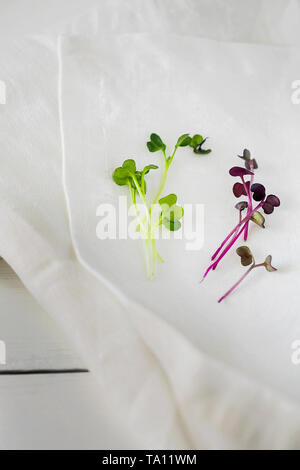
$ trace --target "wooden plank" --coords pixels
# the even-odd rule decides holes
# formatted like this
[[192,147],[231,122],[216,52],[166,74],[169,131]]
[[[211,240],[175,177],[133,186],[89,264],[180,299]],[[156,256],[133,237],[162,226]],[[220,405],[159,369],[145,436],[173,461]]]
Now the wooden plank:
[[91,373],[80,374],[73,374],[0,377],[0,449],[124,449],[137,447],[126,437],[126,433],[121,430],[120,424],[113,419],[105,406],[97,384]]
[[0,364],[0,373],[7,370],[58,369],[79,369],[84,368],[84,366],[66,338],[49,315],[43,310],[24,286],[20,280],[8,264],[2,259],[0,259],[0,341],[4,341],[6,346],[6,365]]

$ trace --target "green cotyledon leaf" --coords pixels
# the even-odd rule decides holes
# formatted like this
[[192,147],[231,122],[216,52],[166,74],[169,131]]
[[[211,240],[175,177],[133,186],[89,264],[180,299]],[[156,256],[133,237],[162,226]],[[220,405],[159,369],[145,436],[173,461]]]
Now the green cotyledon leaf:
[[169,211],[168,214],[170,220],[172,221],[179,220],[183,217],[184,213],[184,211],[182,207],[178,205],[173,205],[175,206],[171,206]]
[[164,151],[166,150],[166,146],[158,134],[154,133],[153,132],[150,136],[150,141],[147,142],[147,146],[149,151],[151,152],[155,152],[160,150]]
[[142,172],[142,174],[146,175],[147,174],[148,174],[151,169],[156,169],[160,168],[156,165],[152,164],[145,166]]
[[191,138],[189,135],[190,134],[182,134],[178,139],[176,145],[176,147],[184,147],[190,145],[192,139]]
[[161,216],[162,223],[168,230],[173,231],[179,230],[182,224],[178,221],[184,216],[184,211],[182,207],[176,204],[177,200],[177,196],[174,194],[170,194],[159,200],[159,203],[162,209]]
[[178,220],[172,221],[166,218],[164,218],[163,217],[162,222],[165,227],[166,228],[171,231],[176,231],[180,229],[181,228],[181,224]]
[[161,206],[166,205],[168,205],[170,207],[177,203],[177,196],[174,194],[170,194],[166,196],[160,199],[159,198],[159,203]]
[[193,148],[196,149],[196,147],[198,147],[201,143],[202,145],[203,139],[203,137],[201,135],[197,134],[195,134],[192,138],[189,145]]
[[135,173],[136,169],[136,164],[134,160],[132,159],[127,159],[123,162],[122,167],[122,168],[126,169],[131,173]]
[[112,176],[115,183],[121,186],[123,185],[127,185],[130,178],[130,173],[129,175],[128,170],[121,167],[119,167],[115,169]]
[[136,171],[136,165],[134,160],[132,159],[128,159],[123,162],[122,167],[119,167],[115,169],[112,176],[115,183],[121,186],[124,185],[128,184],[129,181],[135,173]]

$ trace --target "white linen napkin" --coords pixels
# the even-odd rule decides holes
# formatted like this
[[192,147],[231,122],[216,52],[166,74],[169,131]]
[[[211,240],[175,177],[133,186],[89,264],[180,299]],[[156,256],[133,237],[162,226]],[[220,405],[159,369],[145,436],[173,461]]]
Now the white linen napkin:
[[[278,187],[281,177],[270,172],[272,165],[263,158],[267,150],[264,133],[269,137],[270,153],[276,155],[278,140],[281,145],[289,188],[297,184],[290,157],[298,147],[296,128],[296,109],[276,95],[275,90],[287,90],[285,78],[294,75],[297,65],[294,50],[255,48],[243,65],[242,74],[250,73],[258,55],[261,68],[272,59],[270,70],[266,66],[262,72],[268,101],[263,110],[274,110],[273,99],[287,111],[282,118],[277,114],[265,124],[258,103],[250,117],[249,104],[260,79],[255,75],[245,98],[235,81],[237,97],[246,100],[242,118],[251,120],[251,128],[240,127],[239,103],[226,99],[213,80],[215,61],[225,68],[225,63],[237,64],[247,51],[247,46],[240,51],[207,41],[180,40],[175,36],[128,35],[124,37],[67,38],[63,40],[58,65],[55,42],[45,37],[14,41],[2,57],[2,75],[7,85],[7,103],[0,111],[0,127],[2,146],[0,232],[1,255],[11,264],[31,292],[67,333],[98,380],[107,397],[108,405],[126,427],[135,448],[299,448],[299,409],[291,401],[236,373],[225,362],[234,364],[260,379],[264,371],[270,373],[268,383],[292,396],[297,374],[282,361],[293,325],[295,335],[299,324],[294,306],[298,295],[291,273],[284,274],[282,283],[290,302],[284,311],[270,311],[273,301],[258,295],[266,310],[252,311],[246,304],[246,290],[241,290],[220,315],[215,302],[216,293],[213,282],[200,289],[196,282],[200,263],[195,253],[188,257],[186,278],[182,279],[181,294],[186,299],[186,288],[193,277],[192,289],[201,307],[196,313],[190,300],[184,309],[185,317],[169,295],[173,311],[159,311],[161,292],[158,282],[171,289],[172,267],[185,262],[176,241],[164,245],[166,268],[159,273],[159,281],[147,285],[143,280],[142,262],[136,243],[128,243],[118,257],[117,274],[111,269],[111,257],[119,247],[119,243],[110,251],[95,239],[95,204],[104,200],[102,182],[113,199],[118,193],[110,178],[113,165],[120,162],[121,154],[138,152],[142,161],[150,158],[139,139],[158,126],[171,141],[186,126],[193,131],[205,125],[215,152],[205,160],[195,160],[193,155],[183,155],[175,162],[171,184],[178,183],[183,198],[196,198],[192,184],[187,188],[195,168],[199,174],[199,187],[212,174],[223,190],[221,203],[215,186],[215,200],[211,203],[211,193],[202,188],[202,203],[212,204],[213,214],[207,214],[219,232],[231,220],[232,212],[228,208],[220,221],[216,217],[221,205],[231,201],[229,176],[225,189],[223,173],[219,176],[216,167],[225,172],[231,162],[233,145],[241,149],[247,136],[261,155],[261,171],[267,180]],[[274,215],[268,241],[274,255],[276,248],[281,265],[289,262],[292,250],[298,256],[297,248],[281,225],[286,224],[297,234],[297,220],[282,209],[281,215]],[[190,46],[210,58],[210,52],[218,53],[203,68],[207,90],[202,90],[196,62],[190,63],[186,54]],[[229,283],[236,264],[229,259],[217,282],[218,288],[223,287],[224,276]],[[270,328],[266,350],[273,348],[265,360],[259,353],[263,339],[258,333],[266,327]],[[157,66],[152,88],[147,86],[146,103],[141,80],[150,80],[153,62]],[[277,380],[268,361],[274,354],[282,380]],[[277,62],[284,66],[286,75],[275,79],[273,71]],[[229,353],[218,362],[203,353],[202,349],[219,358],[225,346]],[[178,104],[178,81],[184,88],[187,104],[181,98]],[[215,240],[211,235],[199,257],[203,257]],[[268,276],[259,282],[261,291],[266,291],[270,281]],[[281,335],[286,337],[276,354],[274,343]],[[133,254],[129,271],[124,269],[127,253]],[[250,233],[256,246],[265,234]],[[233,351],[239,351],[242,356],[241,363],[234,362]],[[134,93],[135,110],[123,107],[132,101],[131,89]],[[122,87],[112,87],[119,82],[115,73],[123,73]],[[157,111],[148,114],[150,98]],[[107,141],[103,143],[100,129],[106,131]],[[281,196],[292,198],[280,185]],[[177,63],[181,65],[171,79],[171,73]],[[103,166],[103,149],[107,152],[106,166]],[[242,335],[246,342],[237,343],[237,335]],[[237,310],[238,298],[243,306],[242,313]],[[134,281],[140,298],[130,287]],[[129,52],[132,69],[126,67]],[[278,131],[284,122],[284,136]],[[275,144],[270,138],[275,134],[278,139]],[[284,376],[290,381],[289,386],[284,385]],[[236,135],[227,137],[233,127]],[[224,155],[224,161],[217,160],[217,155]],[[247,343],[249,356],[243,355]],[[169,112],[174,122],[166,121]],[[242,73],[236,67],[234,77]],[[57,88],[60,72],[60,94]],[[162,92],[160,101],[156,89]]]
[[298,0],[254,0],[245,3],[238,0],[149,0],[145,1],[137,0],[97,0],[95,6],[69,23],[64,30],[74,34],[107,32],[116,34],[137,32],[142,33],[174,33],[182,35],[195,36],[223,41],[245,42],[278,45],[293,45],[300,44],[300,33],[299,29],[300,13],[300,5]]
[[[299,202],[298,161],[295,157],[300,145],[298,129],[299,109],[291,102],[291,83],[300,67],[299,49],[227,43],[173,35],[124,34],[63,38],[61,44],[61,92],[65,179],[74,244],[84,263],[122,293],[149,309],[184,333],[194,344],[213,356],[243,370],[267,384],[296,397],[300,390],[298,369],[291,363],[291,345],[299,332],[298,307],[300,294],[297,287],[299,272],[299,223],[298,212]],[[187,239],[160,240],[157,246],[166,263],[159,266],[157,276],[150,282],[146,279],[139,241],[131,240],[99,240],[96,235],[98,205],[112,203],[118,212],[119,196],[128,192],[112,183],[112,171],[127,158],[136,158],[138,168],[150,163],[163,165],[160,155],[148,153],[145,143],[151,132],[158,132],[171,146],[180,134],[200,132],[209,137],[209,146],[214,150],[208,157],[197,157],[187,148],[179,149],[171,167],[164,195],[176,192],[179,203],[204,204],[204,245],[200,251],[187,251]],[[235,224],[236,212],[232,186],[236,180],[228,175],[228,169],[242,161],[236,157],[246,147],[250,148],[259,165],[255,181],[265,184],[268,193],[279,194],[283,205],[266,218],[266,230],[251,225],[248,243],[257,261],[272,253],[277,273],[256,272],[219,306],[216,300],[244,273],[234,249],[228,253],[216,271],[209,274],[204,283],[198,285],[214,250]],[[149,186],[158,188],[159,180],[154,172],[149,177]],[[245,244],[242,238],[235,247]]]

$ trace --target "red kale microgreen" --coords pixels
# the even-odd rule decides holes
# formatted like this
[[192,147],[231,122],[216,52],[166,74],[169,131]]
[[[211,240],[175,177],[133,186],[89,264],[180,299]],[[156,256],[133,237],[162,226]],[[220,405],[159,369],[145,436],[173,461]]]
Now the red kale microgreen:
[[246,175],[252,175],[253,173],[253,172],[242,167],[234,166],[229,170],[229,174],[234,177],[240,176],[241,177],[245,176]]
[[241,222],[242,218],[242,212],[246,209],[248,208],[248,202],[246,201],[241,201],[235,205],[235,208],[239,210],[239,222]]
[[272,260],[272,256],[268,255],[263,263],[257,264],[255,262],[253,255],[250,250],[247,246],[240,246],[235,252],[240,256],[242,265],[247,266],[251,265],[249,269],[246,272],[218,301],[219,303],[232,293],[232,292],[248,275],[254,268],[263,267],[269,272],[273,272],[278,270],[271,265]]
[[235,206],[235,208],[239,210],[241,213],[244,209],[248,208],[248,202],[246,201],[242,201],[238,202]]
[[[235,196],[236,197],[238,198],[243,195],[247,196],[249,191],[250,191],[250,182],[248,181],[244,184],[238,182],[233,185],[233,192]],[[246,184],[246,188],[245,186]]]
[[272,205],[274,206],[272,207],[279,207],[280,205],[280,201],[278,197],[274,195],[268,195],[266,199],[266,203],[268,203]]
[[280,205],[280,201],[278,197],[274,195],[268,195],[262,207],[265,213],[266,214],[270,214],[274,211],[274,207],[279,207]]
[[251,192],[253,192],[253,196],[252,196],[255,201],[260,201],[264,199],[265,197],[265,188],[263,185],[256,183],[251,185]]
[[[249,150],[244,149],[242,158],[245,162],[246,168],[235,166],[229,170],[229,174],[234,177],[240,177],[241,182],[236,182],[233,186],[233,192],[235,197],[247,196],[249,201],[242,201],[234,206],[239,210],[239,222],[226,237],[210,259],[214,262],[205,270],[203,280],[211,270],[215,270],[219,263],[239,238],[243,234],[245,242],[248,237],[248,228],[251,221],[258,225],[259,227],[264,228],[265,220],[264,216],[258,211],[262,207],[266,215],[274,211],[274,207],[279,207],[280,203],[278,196],[270,195],[266,198],[266,194],[265,187],[261,184],[253,183],[255,174],[253,170],[257,168],[257,164],[255,160],[251,158]],[[242,218],[242,211],[247,209],[246,215]],[[246,176],[250,176],[250,180],[245,180]]]
[[247,266],[252,263],[253,259],[253,256],[250,249],[246,246],[242,246],[238,248],[237,248],[236,252],[241,259],[241,263],[243,266]]
[[251,155],[249,150],[248,149],[244,149],[243,151],[243,155],[241,156],[239,155],[237,156],[245,161],[245,167],[249,170],[253,170],[258,168],[258,166],[256,160],[251,158]]

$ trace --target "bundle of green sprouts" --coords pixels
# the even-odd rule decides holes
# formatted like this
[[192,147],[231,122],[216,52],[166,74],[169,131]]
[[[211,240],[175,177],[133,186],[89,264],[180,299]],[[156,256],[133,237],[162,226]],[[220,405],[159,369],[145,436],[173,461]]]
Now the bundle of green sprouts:
[[[168,156],[166,146],[158,134],[152,133],[150,139],[147,143],[148,150],[153,153],[156,152],[161,152],[163,157],[164,166],[161,183],[157,192],[152,202],[149,204],[146,198],[147,187],[145,179],[146,175],[152,170],[158,169],[158,165],[152,164],[147,165],[141,170],[137,170],[136,163],[134,159],[128,159],[123,162],[122,166],[115,169],[113,173],[113,179],[116,184],[122,186],[127,186],[129,191],[131,202],[135,210],[138,221],[137,230],[141,232],[142,237],[145,241],[147,274],[148,280],[154,276],[156,269],[156,261],[164,262],[157,250],[156,245],[156,234],[158,227],[162,226],[171,231],[178,231],[181,227],[181,220],[184,214],[183,208],[177,204],[177,196],[173,193],[161,198],[167,180],[168,172],[178,148],[188,146],[192,147],[195,153],[200,155],[210,153],[210,149],[203,149],[202,147],[206,140],[201,135],[197,134],[192,137],[187,134],[181,135],[178,139],[172,153]],[[140,208],[140,202],[142,205],[142,211]]]

